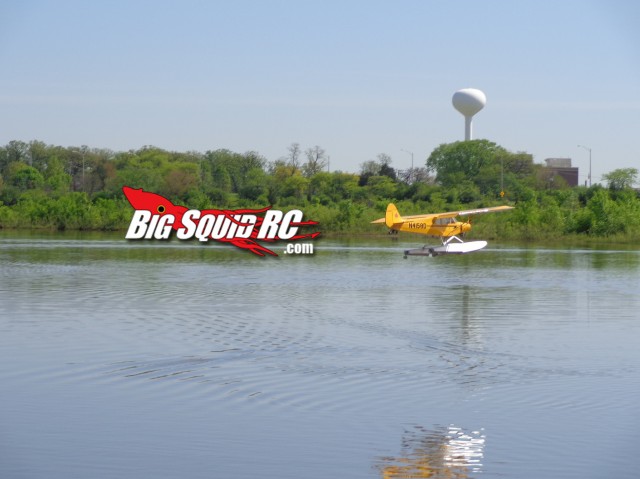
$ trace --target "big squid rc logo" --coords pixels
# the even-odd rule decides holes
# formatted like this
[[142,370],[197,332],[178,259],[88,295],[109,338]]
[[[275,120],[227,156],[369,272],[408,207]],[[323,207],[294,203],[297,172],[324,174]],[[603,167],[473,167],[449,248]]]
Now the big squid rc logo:
[[299,233],[301,227],[318,225],[315,221],[303,221],[303,212],[297,209],[286,212],[275,210],[270,206],[260,209],[247,209],[225,210],[212,209],[204,210],[190,209],[184,206],[176,205],[161,195],[124,186],[123,192],[129,202],[135,210],[125,238],[131,240],[151,239],[166,240],[170,238],[173,231],[179,240],[187,240],[196,238],[201,242],[216,241],[230,244],[260,256],[270,255],[279,256],[275,252],[261,244],[279,241],[289,241],[284,250],[284,254],[313,254],[313,243],[292,243],[300,240],[317,238],[321,232]]

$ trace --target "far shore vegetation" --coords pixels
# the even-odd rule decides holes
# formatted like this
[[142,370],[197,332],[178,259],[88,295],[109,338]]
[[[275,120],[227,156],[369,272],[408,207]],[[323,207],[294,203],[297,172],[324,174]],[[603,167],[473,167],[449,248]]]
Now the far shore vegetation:
[[391,156],[383,153],[361,165],[358,173],[327,171],[328,156],[319,145],[303,150],[298,143],[291,144],[280,159],[269,161],[256,152],[239,153],[226,150],[175,152],[149,146],[125,152],[93,148],[52,146],[39,141],[12,141],[0,148],[0,228],[11,229],[84,230],[109,231],[126,230],[134,211],[122,193],[123,186],[143,189],[166,197],[175,203],[196,209],[261,208],[268,205],[278,209],[302,209],[307,219],[318,221],[323,235],[344,234],[386,234],[385,228],[369,222],[383,216],[388,202],[394,202],[402,215],[459,210],[505,204],[516,206],[513,211],[478,218],[470,235],[489,239],[541,241],[559,239],[578,241],[634,242],[640,240],[640,194],[633,187],[638,179],[638,170],[634,168],[615,169],[604,176],[604,185],[569,187],[563,179],[551,170],[533,162],[532,156],[524,152],[511,152],[486,139],[439,145],[421,166],[405,170],[393,168]]

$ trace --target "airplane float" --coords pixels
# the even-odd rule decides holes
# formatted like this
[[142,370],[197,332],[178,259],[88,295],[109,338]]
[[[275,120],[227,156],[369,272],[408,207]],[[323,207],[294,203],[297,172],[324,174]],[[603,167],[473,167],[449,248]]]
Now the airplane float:
[[410,255],[427,256],[434,256],[446,254],[462,254],[480,250],[487,245],[487,241],[475,241],[465,242],[459,237],[471,229],[470,217],[465,221],[456,220],[457,216],[468,217],[478,214],[511,210],[512,206],[502,206],[450,212],[405,216],[401,216],[394,204],[390,203],[387,208],[385,217],[372,221],[373,224],[385,224],[389,229],[389,234],[396,234],[401,231],[421,234],[442,239],[442,246],[430,246],[426,245],[421,248],[404,250],[404,258]]

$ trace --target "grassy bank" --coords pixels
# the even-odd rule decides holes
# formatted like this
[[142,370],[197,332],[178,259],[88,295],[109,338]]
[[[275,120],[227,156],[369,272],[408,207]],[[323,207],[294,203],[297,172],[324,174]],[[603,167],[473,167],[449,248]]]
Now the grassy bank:
[[[555,244],[561,241],[565,244],[579,245],[612,244],[637,244],[640,237],[638,222],[632,217],[626,224],[618,215],[599,223],[592,211],[585,206],[571,211],[547,205],[546,209],[531,204],[515,205],[516,209],[508,212],[475,216],[472,221],[473,228],[467,237],[504,242],[530,242],[538,244]],[[0,228],[18,230],[73,231],[127,231],[134,210],[125,199],[96,198],[92,200],[85,193],[69,193],[54,199],[39,191],[23,196],[14,206],[0,205]],[[387,230],[384,225],[372,225],[371,221],[384,216],[388,199],[366,204],[346,200],[332,205],[308,204],[298,207],[305,213],[305,218],[319,222],[318,230],[326,237],[387,235]],[[396,204],[402,213],[406,215],[439,211],[427,202],[400,201]],[[485,205],[444,205],[441,209],[456,210]],[[273,205],[277,209],[288,210],[296,207]],[[244,205],[244,207],[263,208],[263,204]],[[585,230],[580,232],[575,231],[576,224]],[[585,218],[590,221],[585,228]],[[420,235],[414,235],[419,243]]]

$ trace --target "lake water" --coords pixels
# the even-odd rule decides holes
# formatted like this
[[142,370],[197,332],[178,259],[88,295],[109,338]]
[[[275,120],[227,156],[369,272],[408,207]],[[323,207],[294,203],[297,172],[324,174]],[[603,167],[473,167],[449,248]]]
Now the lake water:
[[5,478],[409,478],[423,477],[542,478],[616,478],[640,476],[640,249],[615,250],[503,247],[493,244],[481,252],[460,256],[402,258],[402,250],[417,245],[411,237],[353,241],[317,240],[313,256],[258,257],[230,246],[184,242],[127,242],[122,236],[22,235],[0,231],[0,477]]

